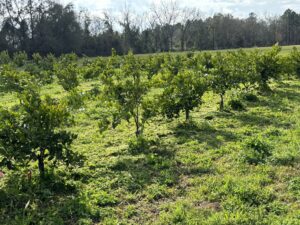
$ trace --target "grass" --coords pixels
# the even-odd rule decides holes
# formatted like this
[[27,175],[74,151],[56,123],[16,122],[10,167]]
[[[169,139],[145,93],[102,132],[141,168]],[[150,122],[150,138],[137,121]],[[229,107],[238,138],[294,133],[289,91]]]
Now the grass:
[[[300,47],[300,45],[293,45],[291,46],[282,46],[282,51],[281,49],[280,55],[288,55],[292,50],[295,47],[299,49]],[[208,52],[212,53],[219,52],[236,51],[238,49],[222,49],[218,50],[208,50],[198,51],[200,50],[195,51],[195,53],[204,52]],[[243,48],[243,50],[248,51],[253,51],[257,49],[261,51],[271,50],[271,47],[253,47],[251,48]],[[166,53],[148,53],[144,54],[136,54],[136,56],[145,57],[153,55],[157,55],[164,54]],[[173,54],[185,54],[190,52],[192,51],[176,51],[172,52],[169,53]],[[87,57],[82,57],[84,58],[79,59],[79,62],[81,65],[86,58]],[[98,58],[96,57],[88,57],[88,59],[92,60]]]
[[[298,50],[300,46],[298,45],[294,45],[290,46],[282,46],[282,51],[279,53],[282,55],[286,55],[290,53],[294,47],[298,48]],[[271,50],[271,47],[252,47],[250,48],[243,48],[243,50],[248,51],[252,51],[257,49],[261,51]],[[203,52],[210,52],[210,53],[219,52],[235,51],[238,49],[222,49],[218,50],[204,50]],[[176,52],[171,52],[171,54],[185,54],[191,51],[174,51]],[[148,54],[139,54],[139,56],[146,56],[160,54],[164,54],[162,53],[150,53]],[[197,50],[197,51],[194,52],[197,53],[202,52]]]
[[[242,111],[234,111],[218,112],[219,97],[210,92],[205,94],[203,105],[192,112],[192,122],[184,123],[184,115],[172,121],[159,116],[146,126],[147,150],[139,154],[132,154],[130,142],[134,144],[134,123],[123,123],[116,129],[100,134],[98,127],[98,114],[102,102],[96,98],[85,99],[85,104],[81,109],[73,112],[75,125],[68,129],[79,135],[72,148],[84,158],[84,164],[67,168],[61,165],[57,165],[48,182],[39,183],[37,165],[32,165],[33,181],[26,179],[27,170],[17,173],[6,171],[6,176],[0,180],[0,224],[229,224],[299,224],[300,215],[300,80],[284,79],[271,85],[273,92],[266,95],[257,95],[258,99],[254,101],[242,100],[246,109]],[[67,95],[57,83],[42,87],[42,93],[61,98]],[[17,103],[16,94],[1,94],[0,106],[10,107]],[[97,81],[81,82],[80,90],[86,92],[98,85]],[[261,150],[267,150],[270,154],[258,155]],[[228,93],[225,100],[229,101],[234,93]]]

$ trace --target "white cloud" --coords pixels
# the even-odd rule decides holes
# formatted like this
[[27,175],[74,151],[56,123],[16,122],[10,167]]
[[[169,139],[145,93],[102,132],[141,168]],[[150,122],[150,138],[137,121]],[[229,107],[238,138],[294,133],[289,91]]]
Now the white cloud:
[[[216,13],[230,13],[234,15],[243,17],[247,16],[250,12],[254,12],[260,16],[269,15],[275,15],[281,14],[288,8],[292,9],[299,12],[300,10],[300,0],[227,0],[223,1],[219,0],[187,0],[183,1],[177,1],[183,6],[196,7],[200,9],[206,16],[210,16]],[[73,2],[76,7],[81,8],[86,8],[94,14],[100,14],[101,11],[108,9],[115,11],[119,10],[125,4],[125,0],[59,0],[65,4],[69,2]],[[137,12],[142,12],[148,9],[151,2],[155,2],[159,4],[160,0],[127,0],[128,5],[133,8]]]

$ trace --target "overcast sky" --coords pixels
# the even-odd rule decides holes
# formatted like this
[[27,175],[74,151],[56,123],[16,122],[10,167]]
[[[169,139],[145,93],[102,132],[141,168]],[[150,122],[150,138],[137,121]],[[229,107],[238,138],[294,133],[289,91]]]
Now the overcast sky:
[[[300,11],[300,0],[224,0],[226,1],[218,0],[182,0],[178,2],[183,6],[196,7],[200,9],[205,16],[210,16],[214,14],[219,12],[224,13],[230,13],[234,15],[234,16],[245,17],[251,12],[254,12],[263,18],[264,14],[269,16],[282,14],[288,7],[298,12]],[[125,0],[57,0],[65,4],[71,2],[74,4],[76,8],[85,8],[94,14],[98,14],[102,11],[108,9],[115,11],[119,10],[125,2]],[[154,1],[159,3],[160,0],[126,0],[126,1],[136,12],[141,12],[145,10],[149,7],[150,3]]]

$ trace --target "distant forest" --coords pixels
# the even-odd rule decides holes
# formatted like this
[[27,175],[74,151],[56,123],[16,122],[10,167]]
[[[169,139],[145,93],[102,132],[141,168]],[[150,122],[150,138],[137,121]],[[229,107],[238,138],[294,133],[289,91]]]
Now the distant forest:
[[148,11],[138,14],[125,5],[118,12],[107,11],[97,17],[86,10],[76,10],[72,4],[63,5],[54,1],[34,0],[1,0],[0,7],[0,51],[6,50],[10,53],[18,51],[23,51],[30,55],[37,52],[43,55],[50,53],[57,55],[73,52],[79,55],[96,56],[106,56],[111,54],[111,49],[114,48],[118,54],[124,54],[131,50],[135,53],[150,53],[172,51],[220,49],[262,46],[269,46],[278,43],[282,45],[291,45],[300,44],[300,14],[290,9],[285,10],[284,15],[260,18],[254,13],[250,13],[247,18],[238,18],[228,14],[216,14],[211,17],[203,18],[199,12],[200,9],[179,6],[176,1],[164,1],[160,4],[150,6]]

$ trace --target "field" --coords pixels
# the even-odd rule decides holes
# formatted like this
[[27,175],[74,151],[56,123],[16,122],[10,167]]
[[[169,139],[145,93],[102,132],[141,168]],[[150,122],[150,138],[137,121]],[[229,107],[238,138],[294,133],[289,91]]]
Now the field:
[[[293,45],[291,46],[282,46],[282,51],[279,53],[282,55],[288,55],[292,50],[295,46],[298,50],[300,46],[298,45]],[[271,47],[254,47],[252,48],[243,48],[243,50],[247,51],[251,51],[258,50],[263,52],[271,49]],[[225,49],[223,50],[209,50],[201,51],[202,52],[207,52],[211,53],[220,52],[235,51],[239,49]],[[185,54],[188,52],[171,52],[174,54]],[[138,56],[148,56],[155,55],[155,54],[141,54]],[[200,51],[196,51],[194,52],[199,53]],[[158,53],[157,54],[161,54],[159,53]]]
[[[99,114],[103,100],[97,97],[85,98],[84,103],[79,109],[73,110],[74,124],[65,129],[79,135],[72,145],[73,151],[81,155],[82,164],[70,166],[57,165],[44,182],[40,181],[37,163],[29,164],[32,171],[32,180],[27,181],[27,167],[16,172],[5,169],[5,177],[0,178],[0,224],[229,224],[300,224],[300,80],[292,76],[284,75],[276,80],[270,80],[270,92],[264,93],[255,90],[253,99],[240,97],[236,89],[229,90],[225,96],[225,110],[218,111],[219,96],[211,91],[207,91],[202,98],[203,103],[191,111],[190,120],[186,123],[184,113],[179,118],[169,119],[157,114],[146,123],[144,135],[148,142],[142,152],[136,153],[131,143],[135,140],[135,127],[132,119],[128,124],[125,120],[115,129],[109,129],[102,133],[99,130]],[[40,89],[42,96],[48,95],[63,100],[68,94],[56,80],[50,84],[43,85]],[[83,95],[102,85],[98,78],[87,80],[80,77],[78,89]],[[16,92],[3,92],[0,96],[0,106],[10,108],[19,103]],[[257,160],[255,153],[246,151],[250,144],[269,153],[258,163],[249,163],[249,159]],[[227,103],[238,95],[245,107],[241,110],[232,110]],[[288,55],[292,47],[284,47],[281,54]],[[150,96],[160,93],[160,89],[152,87]]]
[[[288,55],[292,50],[295,46],[298,50],[300,46],[298,45],[293,45],[291,46],[282,46],[282,51],[279,53],[282,55]],[[264,52],[271,49],[271,47],[254,47],[252,48],[243,48],[243,50],[248,52],[258,50],[262,52]],[[209,50],[199,51],[195,51],[195,53],[205,52],[212,53],[220,52],[235,51],[239,49],[225,49],[223,50]],[[150,56],[161,55],[165,53],[153,53],[151,54],[137,54],[137,56],[142,57],[146,57]],[[179,52],[170,52],[170,54],[179,55],[186,54],[189,52],[181,51]],[[79,60],[80,64],[81,63],[87,58],[84,57]],[[91,60],[96,59],[96,57],[86,57]]]

